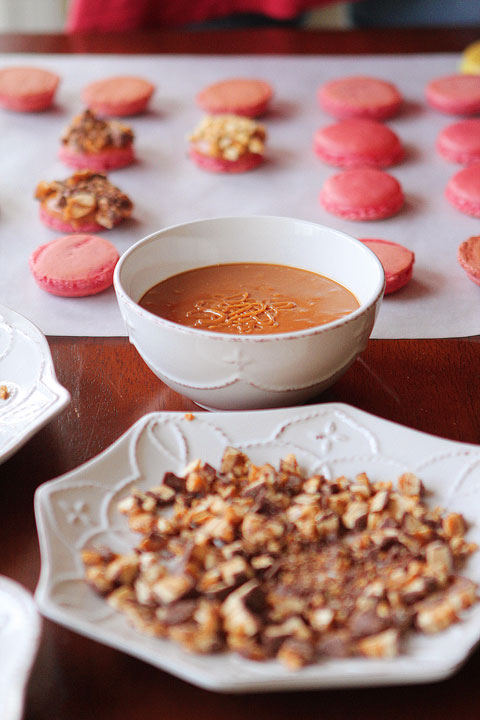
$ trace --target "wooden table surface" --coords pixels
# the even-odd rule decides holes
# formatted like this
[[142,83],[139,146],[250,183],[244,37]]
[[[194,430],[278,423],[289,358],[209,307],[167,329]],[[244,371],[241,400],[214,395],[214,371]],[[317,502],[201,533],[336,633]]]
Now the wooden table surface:
[[[41,644],[28,689],[25,713],[26,720],[85,720],[94,716],[106,720],[173,719],[242,720],[246,717],[282,720],[289,718],[341,720],[350,716],[359,720],[421,718],[469,720],[480,716],[480,649],[475,652],[455,677],[441,683],[403,687],[253,695],[222,695],[198,689],[142,662],[69,631],[45,620]],[[15,579],[33,592],[38,578],[40,560],[33,510],[34,491],[39,484],[72,469],[105,449],[137,419],[152,410],[193,410],[194,404],[167,388],[146,367],[125,338],[48,337],[59,381],[70,391],[72,399],[67,409],[0,467],[0,573]],[[480,443],[480,337],[464,339],[420,340],[371,340],[366,350],[343,377],[316,401],[340,401],[417,429],[455,440]],[[189,33],[166,31],[110,36],[0,36],[0,52],[250,53],[378,53],[459,51],[480,36],[480,28],[457,29],[317,32],[280,29]]]

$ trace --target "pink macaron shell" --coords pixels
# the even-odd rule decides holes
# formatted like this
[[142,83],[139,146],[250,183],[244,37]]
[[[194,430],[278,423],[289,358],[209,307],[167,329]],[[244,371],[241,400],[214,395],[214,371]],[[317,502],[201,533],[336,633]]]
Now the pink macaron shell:
[[328,178],[324,184],[319,197],[320,202],[327,211],[340,217],[351,220],[374,220],[389,217],[397,213],[404,204],[404,195],[400,183],[391,175],[381,170],[374,168],[360,168],[356,169],[349,169]]
[[318,100],[324,111],[338,118],[367,118],[381,120],[391,117],[398,113],[403,101],[401,94],[393,84],[383,80],[367,76],[352,76],[329,81],[318,89]]
[[51,107],[60,78],[54,73],[34,67],[11,67],[0,70],[0,106],[5,109],[20,112],[34,112],[43,111]]
[[40,112],[49,109],[53,103],[54,93],[50,92],[32,97],[10,97],[0,93],[0,106],[7,110],[19,112]]
[[251,78],[232,78],[210,85],[196,95],[195,100],[197,105],[206,112],[212,114],[233,114],[253,118],[264,114],[273,95],[273,89],[266,81]]
[[135,115],[144,112],[154,91],[154,86],[143,78],[132,76],[115,76],[91,83],[84,88],[82,95],[84,101],[89,108],[100,115],[122,116]]
[[93,235],[83,234],[78,234],[58,238],[37,248],[30,257],[29,264],[32,273],[38,285],[44,290],[52,294],[67,297],[81,297],[96,294],[112,286],[114,269],[119,257],[118,251],[109,241]]
[[450,162],[462,164],[473,164],[480,161],[480,119],[476,118],[471,118],[446,126],[438,135],[436,141],[436,148],[439,154],[445,159]]
[[457,257],[458,261],[471,281],[480,286],[480,236],[475,236],[461,243],[458,249]]
[[252,170],[259,166],[264,160],[263,155],[255,153],[247,153],[234,161],[219,157],[215,157],[209,156],[197,151],[194,147],[189,148],[189,154],[194,163],[199,167],[210,172],[225,173],[240,173]]
[[368,119],[346,119],[317,130],[314,136],[314,149],[317,155],[327,163],[339,167],[387,167],[399,162],[404,156],[404,149],[397,135],[389,128],[377,121]]
[[435,109],[447,114],[468,115],[476,114],[480,112],[480,75],[459,74],[434,79],[426,86],[426,99],[428,104]]
[[107,229],[94,221],[88,220],[82,222],[81,220],[75,224],[68,222],[57,216],[47,211],[40,205],[39,212],[40,219],[44,225],[59,232],[66,233],[74,233],[78,232],[83,233],[93,233],[103,231]]
[[447,184],[445,191],[445,195],[447,199],[455,208],[468,215],[476,217],[480,217],[480,163],[478,163],[464,168],[451,177]]
[[390,294],[404,287],[410,280],[412,276],[415,257],[414,253],[402,245],[393,242],[375,238],[360,239],[366,245],[376,254],[383,266],[385,273],[386,285],[384,294]]
[[114,148],[96,153],[84,153],[78,152],[66,146],[61,146],[58,153],[59,159],[68,166],[77,169],[89,169],[96,172],[118,169],[131,164],[135,159],[134,153],[132,145],[124,148]]

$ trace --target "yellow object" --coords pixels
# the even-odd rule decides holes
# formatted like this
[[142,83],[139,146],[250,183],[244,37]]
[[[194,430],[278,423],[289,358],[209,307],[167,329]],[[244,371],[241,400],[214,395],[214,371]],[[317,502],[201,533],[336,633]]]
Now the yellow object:
[[468,46],[463,52],[460,67],[460,72],[468,74],[480,74],[480,41],[476,41]]

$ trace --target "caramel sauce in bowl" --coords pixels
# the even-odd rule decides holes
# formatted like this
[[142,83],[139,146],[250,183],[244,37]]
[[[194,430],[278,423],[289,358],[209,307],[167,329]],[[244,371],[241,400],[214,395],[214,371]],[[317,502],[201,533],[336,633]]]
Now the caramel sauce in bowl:
[[[383,268],[375,255],[364,244],[337,230],[310,222],[289,218],[261,216],[204,219],[174,226],[157,232],[138,242],[126,251],[117,264],[114,276],[115,292],[130,340],[153,372],[170,387],[205,408],[231,410],[276,407],[301,403],[319,394],[345,372],[366,345],[381,303],[385,281]],[[267,332],[219,332],[214,329],[191,327],[153,313],[140,304],[144,295],[154,286],[176,275],[207,267],[239,264],[287,266],[328,278],[346,289],[359,305],[344,316],[325,323],[294,330]],[[292,302],[282,290],[281,302]]]

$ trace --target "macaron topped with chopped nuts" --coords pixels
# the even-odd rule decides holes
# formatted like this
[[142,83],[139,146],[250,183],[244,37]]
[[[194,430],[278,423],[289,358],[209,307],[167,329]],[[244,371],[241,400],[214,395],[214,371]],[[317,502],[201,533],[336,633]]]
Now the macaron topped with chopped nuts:
[[42,181],[38,184],[35,193],[35,198],[40,201],[40,219],[46,226],[61,232],[78,232],[89,233],[112,228],[131,215],[133,208],[133,204],[129,197],[110,182],[105,174],[94,172],[90,170],[79,170],[66,180]]
[[235,173],[247,171],[255,168],[263,162],[266,133],[264,126],[250,118],[235,115],[226,114],[222,115],[206,115],[189,137],[190,145],[189,153],[192,160],[201,168],[212,172]]
[[58,158],[67,165],[76,169],[88,169],[100,172],[123,167],[132,163],[135,159],[133,146],[134,134],[130,127],[116,120],[106,120],[98,116],[90,110],[87,109],[80,114],[75,116],[62,135]]

